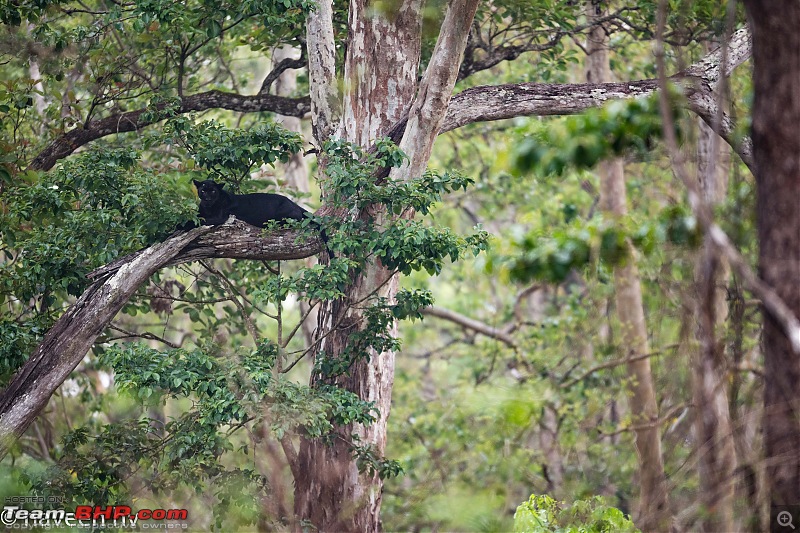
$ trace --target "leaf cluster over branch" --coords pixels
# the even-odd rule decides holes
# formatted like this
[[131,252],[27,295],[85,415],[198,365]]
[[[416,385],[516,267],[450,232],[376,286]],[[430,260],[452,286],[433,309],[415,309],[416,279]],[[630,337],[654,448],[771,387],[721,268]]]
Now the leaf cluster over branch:
[[164,241],[113,262],[91,273],[93,282],[70,308],[51,328],[35,352],[18,372],[0,397],[0,457],[4,457],[13,442],[27,429],[55,391],[81,361],[94,342],[136,291],[150,276],[163,267],[213,257],[257,259],[261,260],[302,259],[320,251],[323,245],[319,239],[297,241],[300,232],[293,230],[281,230],[261,237],[261,230],[238,221],[215,227],[203,226],[187,232],[176,234]]
[[[629,82],[589,84],[522,83],[473,87],[454,95],[450,101],[440,134],[474,123],[507,119],[522,116],[544,116],[573,114],[602,105],[610,100],[643,97],[659,90],[658,79],[648,79]],[[724,66],[721,50],[717,49],[696,63],[669,78],[681,87],[687,98],[688,107],[705,121],[718,134],[730,144],[748,167],[752,168],[752,150],[749,138],[737,138],[735,124],[727,115],[719,112],[714,89],[720,81],[750,57],[750,35],[745,28],[735,32],[727,45],[727,56]],[[35,157],[28,168],[32,170],[49,170],[60,160],[90,142],[114,134],[135,131],[160,121],[167,117],[141,109],[93,121],[60,136]],[[281,115],[303,117],[311,110],[310,97],[290,98],[260,93],[252,97],[215,90],[184,97],[176,108],[169,112],[175,114],[220,109],[242,112],[273,112]],[[406,115],[386,133],[397,142],[402,136],[408,119]],[[299,59],[277,65],[275,72],[297,67]]]

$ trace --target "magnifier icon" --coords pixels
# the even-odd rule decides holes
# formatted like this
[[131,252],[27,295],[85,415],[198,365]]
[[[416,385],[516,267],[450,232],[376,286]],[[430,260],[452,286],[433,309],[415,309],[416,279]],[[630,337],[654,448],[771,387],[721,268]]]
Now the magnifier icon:
[[791,513],[787,511],[782,511],[776,516],[778,524],[782,527],[789,527],[793,530],[796,528],[793,524],[793,518]]

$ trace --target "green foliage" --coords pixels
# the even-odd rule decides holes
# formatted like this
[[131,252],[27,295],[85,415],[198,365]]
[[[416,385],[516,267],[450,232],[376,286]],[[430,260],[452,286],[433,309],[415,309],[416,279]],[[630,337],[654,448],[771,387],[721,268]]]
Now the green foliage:
[[[248,515],[257,516],[258,495],[267,491],[266,479],[250,470],[223,466],[222,455],[235,455],[233,436],[237,430],[247,425],[256,427],[269,421],[269,428],[278,438],[302,425],[309,436],[329,438],[335,424],[372,423],[376,414],[373,404],[359,399],[351,393],[329,384],[315,390],[272,375],[277,349],[273,343],[264,340],[255,350],[241,351],[236,357],[224,357],[217,351],[175,349],[163,352],[137,344],[115,345],[103,350],[100,363],[113,366],[119,391],[127,391],[144,407],[151,407],[170,399],[180,401],[191,400],[194,407],[166,423],[140,414],[138,421],[104,425],[96,436],[88,427],[80,427],[67,434],[57,464],[38,474],[31,473],[23,480],[39,493],[66,496],[76,502],[90,502],[103,505],[131,499],[125,481],[136,471],[148,472],[147,479],[155,491],[176,490],[181,487],[197,490],[209,481],[222,488],[215,494],[220,504],[215,510],[218,528],[230,504],[251,509]],[[394,473],[390,461],[383,469]],[[242,491],[231,490],[231,483]],[[383,460],[372,457],[380,466]]]
[[[517,167],[522,171],[535,171],[544,175],[561,175],[569,168],[581,169],[592,168],[602,160],[631,153],[648,154],[663,134],[662,118],[660,114],[658,96],[652,96],[648,98],[614,101],[601,108],[593,109],[561,121],[555,122],[520,143],[517,155]],[[677,109],[677,105],[673,109],[672,123],[676,125]]]
[[441,201],[443,194],[463,190],[475,182],[457,172],[439,174],[429,169],[421,178],[405,182],[388,179],[378,181],[374,180],[374,173],[380,168],[399,168],[408,159],[396,146],[387,139],[381,139],[376,142],[376,150],[371,154],[357,146],[337,139],[328,141],[324,145],[325,154],[331,158],[325,172],[333,193],[331,200],[335,205],[361,209],[375,203],[384,204],[392,214],[399,215],[411,209],[422,214],[427,214],[434,203]]
[[85,275],[92,270],[120,256],[162,239],[172,231],[178,223],[191,217],[190,213],[195,210],[190,199],[179,195],[167,176],[160,176],[137,165],[138,154],[130,150],[93,149],[67,162],[55,172],[41,176],[29,175],[30,182],[16,182],[3,193],[7,208],[0,216],[0,238],[5,246],[21,252],[1,267],[2,293],[6,298],[14,296],[24,300],[46,293],[79,295],[86,284]]
[[376,182],[374,177],[378,170],[385,167],[398,168],[406,158],[396,147],[384,140],[377,143],[377,150],[373,153],[366,153],[357,146],[339,141],[328,141],[324,148],[328,159],[326,175],[333,194],[330,200],[333,205],[343,207],[355,213],[374,205],[383,205],[397,218],[379,228],[366,223],[359,217],[337,222],[332,248],[354,257],[377,258],[385,265],[404,274],[424,269],[431,275],[439,274],[446,258],[456,262],[466,250],[471,250],[475,255],[486,248],[488,234],[480,230],[466,238],[458,237],[446,228],[431,227],[421,222],[402,218],[412,216],[416,212],[427,214],[433,205],[441,200],[443,194],[466,189],[473,181],[456,173],[438,174],[430,170],[418,178],[403,183],[389,178]]
[[630,520],[619,510],[604,504],[603,500],[598,497],[591,500],[578,500],[567,506],[554,500],[548,496],[531,495],[529,500],[519,505],[514,515],[514,531],[521,533],[608,533],[625,532],[634,533],[639,531]]
[[273,165],[276,161],[287,162],[290,156],[301,149],[301,140],[299,135],[275,124],[266,123],[251,129],[230,129],[214,121],[207,121],[195,124],[186,117],[177,117],[167,124],[167,135],[171,135],[185,148],[196,164],[208,171],[209,177],[219,182],[233,184],[233,192],[237,192],[243,181],[249,178],[254,168],[263,165]]
[[382,479],[387,479],[399,476],[403,473],[403,469],[399,462],[395,460],[387,460],[382,458],[376,454],[372,446],[366,445],[353,445],[353,452],[359,472],[365,473],[371,476],[377,474]]
[[[185,186],[183,195],[174,175],[160,175],[139,165],[137,153],[131,150],[95,147],[64,163],[59,169],[44,175],[29,173],[5,185],[2,199],[4,208],[0,216],[0,242],[6,259],[0,266],[0,301],[12,311],[0,321],[0,374],[3,382],[25,359],[61,310],[66,297],[79,295],[87,285],[86,273],[116,258],[158,241],[173,231],[177,224],[194,216],[196,208]],[[19,305],[33,300],[35,306]]]
[[255,300],[261,302],[282,302],[291,294],[302,294],[310,300],[334,300],[343,296],[343,291],[349,281],[349,261],[337,259],[329,265],[316,264],[310,267],[303,267],[288,276],[284,275],[274,276],[267,279],[263,286],[255,290],[252,295]]
[[535,279],[556,283],[562,282],[575,270],[582,271],[588,266],[600,264],[607,269],[625,263],[631,252],[628,242],[645,254],[653,253],[664,244],[697,247],[702,240],[696,221],[685,206],[671,206],[646,222],[637,224],[632,218],[613,223],[598,217],[587,221],[575,219],[565,227],[554,229],[547,234],[531,232],[512,242],[515,253],[505,259],[512,279],[520,281]]
[[[306,13],[315,5],[308,0],[246,0],[239,2],[219,0],[195,0],[180,3],[169,0],[141,0],[123,5],[99,6],[94,12],[96,24],[90,25],[76,16],[78,23],[71,27],[64,27],[44,17],[47,13],[60,4],[69,4],[69,0],[30,0],[21,2],[4,3],[0,9],[0,22],[11,25],[18,25],[24,21],[38,23],[36,30],[38,38],[55,42],[66,41],[80,44],[89,48],[98,46],[97,40],[101,40],[110,29],[131,35],[138,35],[137,44],[145,49],[162,44],[185,55],[188,48],[200,48],[214,40],[222,41],[225,37],[232,36],[238,37],[249,36],[254,29],[248,26],[284,26],[291,28],[302,25]],[[277,36],[273,33],[258,33],[263,42],[274,44]]]
[[0,384],[5,385],[13,374],[24,362],[28,354],[32,353],[41,338],[52,323],[47,316],[38,315],[15,320],[8,316],[0,317]]
[[421,310],[426,307],[432,305],[434,301],[431,291],[417,289],[413,290],[405,289],[400,289],[395,296],[397,302],[391,307],[393,316],[399,320],[408,319],[414,320],[422,318]]
[[[374,407],[372,403],[359,400],[355,395],[332,385],[313,389],[274,377],[273,368],[277,354],[277,347],[271,341],[262,341],[255,350],[241,354],[236,358],[222,358],[200,349],[189,351],[178,349],[163,352],[137,344],[112,346],[102,352],[101,363],[114,367],[118,389],[133,392],[141,403],[158,404],[168,398],[193,397],[196,410],[190,417],[184,417],[184,423],[217,426],[270,417],[273,421],[273,429],[280,435],[302,423],[310,436],[325,437],[333,428],[333,424],[370,423],[374,420]],[[263,413],[262,401],[271,406]],[[181,457],[185,455],[183,450],[176,455]]]

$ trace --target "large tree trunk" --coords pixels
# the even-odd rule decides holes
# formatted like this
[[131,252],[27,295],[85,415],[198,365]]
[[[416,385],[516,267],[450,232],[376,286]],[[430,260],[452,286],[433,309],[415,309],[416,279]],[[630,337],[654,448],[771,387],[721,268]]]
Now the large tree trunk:
[[[389,412],[394,373],[394,352],[370,353],[369,359],[356,361],[349,375],[336,379],[338,385],[357,394],[362,399],[374,402],[381,415],[373,425],[337,428],[337,437],[330,444],[312,439],[302,439],[298,457],[301,477],[296,480],[295,511],[298,518],[309,521],[321,531],[378,531],[382,484],[377,475],[360,474],[353,458],[351,435],[357,434],[361,445],[370,445],[377,454],[383,455],[386,441],[386,425]],[[344,98],[342,124],[339,133],[344,139],[366,147],[396,121],[409,106],[413,97],[419,60],[421,19],[419,3],[404,4],[393,22],[369,12],[365,1],[357,0],[350,3],[349,23],[350,31],[344,77],[351,84]],[[348,304],[364,300],[381,287],[376,296],[392,298],[397,289],[396,279],[388,280],[390,272],[378,262],[367,266],[349,287],[346,298],[323,306],[320,312],[318,334],[320,356],[337,357],[345,351],[351,334],[363,326],[363,308],[355,309]],[[390,83],[397,92],[390,92]],[[312,385],[318,380],[314,375]]]
[[[668,531],[670,526],[671,516],[667,495],[667,484],[663,463],[658,415],[658,409],[649,359],[645,358],[628,363],[627,368],[630,379],[629,398],[629,408],[635,428],[635,441],[639,466],[640,488],[638,526],[644,531]],[[614,268],[616,309],[621,331],[621,341],[626,357],[640,356],[649,353],[640,282],[633,245],[627,242],[629,256],[625,264]],[[607,216],[618,219],[627,213],[623,160],[618,158],[601,163],[599,170],[601,183],[600,190],[600,207]],[[598,26],[590,31],[587,47],[587,78],[590,83],[607,83],[611,78],[607,45],[607,35],[603,26]],[[600,16],[600,4],[588,5],[590,17]]]
[[[800,128],[800,99],[797,95],[800,70],[800,3],[793,1],[745,0],[745,4],[752,28],[754,68],[754,100],[752,114],[752,133],[757,189],[757,222],[760,247],[759,256],[760,275],[796,316],[800,316]],[[794,353],[788,334],[768,311],[764,310],[763,342],[765,361],[765,385],[764,434],[772,516],[771,527],[776,529],[780,527],[774,518],[782,505],[800,503],[800,362],[800,354]]]
[[[408,120],[400,146],[409,157],[408,165],[395,171],[394,178],[405,179],[420,175],[424,169],[447,110],[470,25],[477,6],[477,0],[451,0],[431,61],[421,82],[417,83],[421,44],[422,0],[407,0],[389,15],[369,8],[364,0],[354,0],[350,5],[348,51],[345,63],[346,90],[339,133],[342,138],[366,147],[380,135],[384,135],[407,112]],[[335,383],[374,403],[381,413],[378,420],[368,427],[358,426],[338,427],[336,438],[329,444],[317,440],[301,439],[298,461],[300,475],[296,480],[295,510],[298,518],[310,522],[321,531],[379,531],[382,481],[376,474],[359,473],[352,452],[352,435],[357,435],[360,445],[369,445],[376,454],[383,455],[386,442],[386,426],[389,413],[394,374],[394,352],[383,352],[355,362],[349,375],[336,378]],[[327,357],[337,357],[345,351],[351,334],[363,326],[363,310],[348,306],[371,295],[392,301],[397,290],[397,279],[379,261],[367,266],[353,281],[342,300],[331,303],[320,310],[319,353]],[[379,221],[388,215],[382,209],[372,208],[360,215]],[[312,384],[318,384],[319,377],[312,377]]]

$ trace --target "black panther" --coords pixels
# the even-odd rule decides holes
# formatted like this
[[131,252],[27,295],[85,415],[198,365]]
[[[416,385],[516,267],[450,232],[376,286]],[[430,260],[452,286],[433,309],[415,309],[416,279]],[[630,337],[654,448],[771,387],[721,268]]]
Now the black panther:
[[[200,199],[198,216],[205,225],[219,225],[225,223],[232,214],[238,219],[254,226],[264,227],[268,221],[299,220],[310,217],[310,213],[285,196],[271,193],[233,194],[224,190],[224,185],[209,179],[202,181],[193,180]],[[326,232],[320,228],[320,235],[326,246],[330,258],[335,257],[328,246],[328,238]],[[195,224],[187,223],[182,229],[190,229]]]

